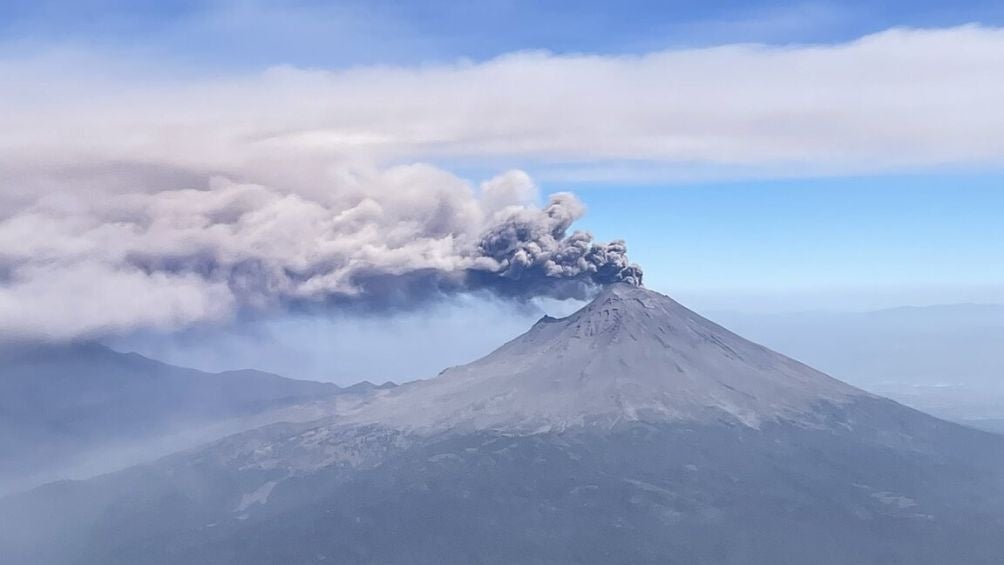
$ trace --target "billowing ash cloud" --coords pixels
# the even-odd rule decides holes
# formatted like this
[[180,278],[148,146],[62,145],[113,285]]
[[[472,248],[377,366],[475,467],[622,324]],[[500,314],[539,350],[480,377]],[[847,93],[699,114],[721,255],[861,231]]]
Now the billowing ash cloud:
[[474,188],[457,177],[428,165],[411,165],[386,169],[342,169],[322,178],[331,186],[292,190],[215,178],[208,187],[149,191],[81,189],[49,192],[0,219],[0,334],[67,338],[148,328],[172,329],[195,323],[225,320],[241,313],[298,308],[345,308],[392,309],[413,307],[450,294],[484,290],[515,299],[582,297],[597,286],[618,281],[641,284],[641,270],[628,261],[624,242],[601,243],[571,225],[584,214],[584,206],[570,193],[554,194],[541,208],[532,182],[524,172],[512,171]]
[[584,208],[574,196],[568,193],[560,193],[552,196],[544,209],[517,208],[490,227],[482,236],[477,249],[479,256],[494,261],[486,271],[492,277],[478,277],[499,290],[515,294],[549,294],[563,297],[573,294],[576,283],[584,282],[596,285],[624,282],[641,285],[642,273],[639,267],[628,262],[625,242],[615,241],[607,244],[595,243],[590,233],[579,231],[567,233],[573,222],[583,215]]

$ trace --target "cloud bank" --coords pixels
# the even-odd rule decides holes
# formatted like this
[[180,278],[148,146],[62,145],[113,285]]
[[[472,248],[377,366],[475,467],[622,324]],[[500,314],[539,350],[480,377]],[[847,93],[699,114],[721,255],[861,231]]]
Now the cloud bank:
[[0,236],[0,334],[64,338],[229,319],[245,311],[319,307],[399,308],[446,294],[487,289],[504,296],[580,296],[591,286],[616,280],[639,281],[642,273],[628,261],[623,242],[601,243],[572,227],[585,210],[573,196],[559,192],[540,205],[533,180],[513,170],[476,186],[447,171],[442,162],[484,167],[530,165],[547,178],[609,176],[609,165],[628,178],[634,169],[681,176],[711,169],[733,175],[798,175],[1001,165],[1004,160],[1004,29],[969,26],[942,30],[892,30],[838,45],[777,47],[745,45],[663,51],[640,56],[515,54],[480,63],[409,67],[367,67],[336,71],[284,68],[231,76],[185,76],[136,64],[65,53],[0,59]]
[[346,175],[320,199],[272,188],[217,179],[205,190],[179,189],[140,193],[51,195],[0,223],[0,268],[5,273],[0,293],[0,332],[60,339],[145,328],[178,328],[193,323],[224,320],[240,312],[322,307],[393,309],[413,307],[446,295],[483,290],[520,300],[541,296],[580,298],[598,285],[619,281],[641,284],[641,270],[628,262],[624,242],[598,243],[586,232],[569,230],[585,209],[572,194],[553,194],[544,207],[535,206],[535,188],[526,174],[515,170],[488,181],[475,190],[462,180],[429,166],[414,165]]
[[0,71],[7,79],[0,99],[7,110],[0,119],[0,143],[6,165],[54,164],[88,166],[112,160],[197,170],[263,172],[292,156],[295,160],[356,158],[497,160],[521,157],[541,163],[616,161],[718,165],[750,170],[847,173],[954,164],[996,164],[1004,155],[1004,115],[997,110],[1004,88],[1004,29],[971,26],[936,30],[895,29],[843,44],[798,46],[730,45],[712,48],[668,50],[639,56],[557,56],[544,53],[518,53],[485,62],[421,67],[366,67],[337,71],[278,67],[259,74],[179,78],[133,62],[110,62],[66,55],[0,61]]

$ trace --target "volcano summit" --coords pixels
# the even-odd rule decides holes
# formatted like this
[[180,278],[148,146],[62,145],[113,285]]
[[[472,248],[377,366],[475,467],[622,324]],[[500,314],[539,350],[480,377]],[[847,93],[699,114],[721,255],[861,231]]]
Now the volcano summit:
[[657,293],[627,284],[613,284],[579,312],[563,319],[544,318],[525,333],[479,361],[446,370],[437,378],[382,391],[359,402],[338,404],[329,417],[305,424],[278,424],[245,433],[147,465],[85,482],[54,484],[1,502],[7,563],[209,563],[560,564],[627,564],[650,563],[766,565],[999,564],[1004,551],[1004,438],[948,423],[855,388],[736,335]]
[[767,421],[812,419],[820,404],[843,405],[868,395],[797,362],[744,339],[694,313],[668,297],[632,284],[618,283],[608,287],[588,305],[566,319],[543,318],[528,331],[479,361],[444,371],[438,378],[399,390],[345,418],[424,432],[469,430],[548,431],[586,425],[609,426],[633,421],[658,422],[726,420],[756,427]]

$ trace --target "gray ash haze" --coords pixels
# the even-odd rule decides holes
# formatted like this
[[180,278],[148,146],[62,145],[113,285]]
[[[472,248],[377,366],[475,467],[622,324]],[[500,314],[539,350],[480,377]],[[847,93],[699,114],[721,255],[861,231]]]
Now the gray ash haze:
[[552,194],[543,206],[537,206],[537,190],[527,174],[514,170],[476,186],[429,166],[414,165],[374,171],[345,170],[326,180],[326,189],[313,195],[216,177],[209,186],[119,193],[61,192],[49,194],[0,220],[0,312],[0,332],[24,337],[75,338],[148,328],[169,330],[196,323],[224,321],[247,311],[280,311],[305,308],[404,309],[463,292],[484,291],[520,300],[537,297],[582,298],[599,285],[621,281],[641,284],[641,269],[629,262],[624,242],[598,243],[589,233],[572,229],[586,209],[571,193]]

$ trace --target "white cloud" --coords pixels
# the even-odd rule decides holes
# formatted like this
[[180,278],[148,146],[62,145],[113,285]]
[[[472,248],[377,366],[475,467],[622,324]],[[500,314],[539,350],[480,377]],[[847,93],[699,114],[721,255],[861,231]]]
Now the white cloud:
[[88,262],[29,263],[17,269],[14,276],[0,285],[0,337],[61,340],[141,329],[175,330],[197,322],[225,321],[232,315],[234,306],[232,296],[225,283],[206,280],[192,273],[172,274],[160,272],[146,273],[134,268]]
[[[510,278],[530,269],[552,278],[624,266],[623,248],[615,246],[593,253],[582,236],[562,237],[583,210],[566,195],[544,210],[536,206],[536,186],[526,174],[514,171],[475,187],[442,169],[412,162],[462,160],[466,163],[536,162],[546,177],[603,175],[676,175],[720,169],[746,175],[841,173],[949,166],[999,166],[1004,160],[1004,29],[972,26],[939,30],[892,30],[840,45],[775,47],[746,45],[664,51],[641,56],[559,56],[523,52],[480,63],[409,67],[368,67],[342,71],[283,68],[236,76],[171,76],[117,62],[63,54],[45,58],[0,60],[0,321],[0,333],[70,336],[147,327],[168,328],[230,316],[241,307],[267,308],[288,300],[326,300],[374,292],[424,292],[414,279],[434,271],[433,290],[467,286],[457,279],[474,270]],[[501,256],[484,251],[487,240],[501,247]]]
[[1004,116],[997,107],[1004,93],[1004,29],[969,26],[937,30],[896,29],[838,45],[776,47],[745,45],[664,51],[641,56],[554,56],[543,53],[517,53],[483,63],[422,67],[370,67],[334,72],[277,67],[257,75],[160,80],[130,79],[119,72],[103,79],[89,76],[86,62],[64,74],[38,71],[41,62],[9,61],[0,68],[8,80],[1,99],[8,110],[0,120],[0,146],[8,163],[69,166],[99,162],[140,162],[213,172],[266,174],[273,169],[295,169],[297,163],[364,158],[528,158],[537,161],[620,160],[712,164],[741,167],[851,172],[951,164],[996,164],[1004,155]]

